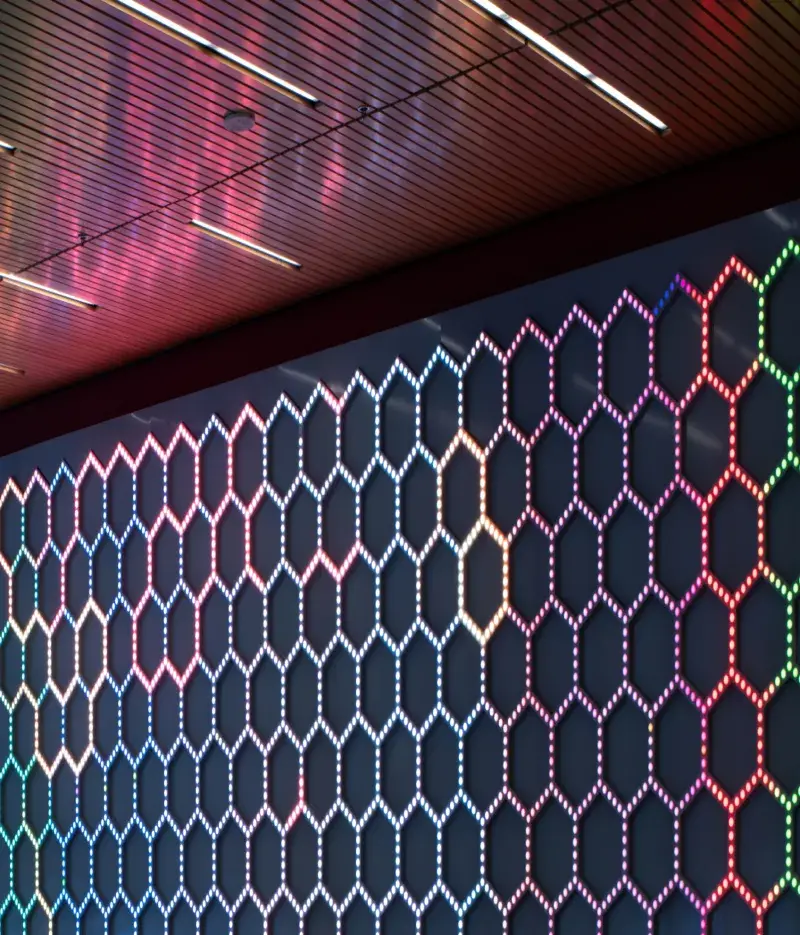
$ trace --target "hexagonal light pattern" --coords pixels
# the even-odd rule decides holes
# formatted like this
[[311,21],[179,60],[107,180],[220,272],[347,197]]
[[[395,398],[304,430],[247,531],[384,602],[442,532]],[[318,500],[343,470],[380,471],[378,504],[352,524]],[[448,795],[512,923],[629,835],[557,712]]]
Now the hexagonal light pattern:
[[[789,732],[800,709],[794,616],[800,581],[783,578],[770,558],[770,497],[800,473],[794,409],[800,379],[769,357],[767,315],[773,284],[800,249],[791,241],[762,280],[733,257],[706,294],[678,275],[654,310],[626,291],[602,323],[575,306],[554,336],[528,320],[506,351],[482,334],[462,364],[440,347],[419,376],[398,360],[377,387],[359,373],[339,398],[320,383],[303,409],[284,396],[266,419],[247,405],[231,429],[213,417],[199,439],[182,426],[165,448],[150,436],[135,456],[119,445],[107,465],[90,455],[75,474],[65,464],[49,484],[38,472],[24,488],[11,481],[2,492],[0,562],[9,611],[0,639],[7,756],[0,770],[0,852],[9,877],[0,908],[3,932],[30,931],[581,932],[657,931],[677,905],[696,920],[691,931],[711,932],[717,912],[744,911],[760,933],[781,895],[800,888],[794,837],[800,796],[798,766],[773,765],[769,718]],[[787,398],[786,450],[761,485],[740,464],[739,408],[757,374],[768,376]],[[752,290],[759,317],[759,351],[730,386],[711,367],[715,310],[732,279]],[[677,301],[689,302],[700,322],[700,364],[676,399],[657,371],[658,331]],[[785,622],[764,662],[741,658],[737,614],[758,585],[760,607],[777,607]],[[739,858],[739,830],[777,812],[782,823],[774,878],[754,882]],[[623,317],[629,332],[645,334],[635,392],[607,391],[609,338]],[[727,448],[704,460],[702,432],[685,419],[706,387],[729,408]],[[574,380],[584,395],[567,415],[560,405],[561,345],[579,328],[594,359]],[[743,500],[753,518],[728,590],[716,568],[716,553],[737,530],[725,511]],[[548,372],[548,401],[525,416],[527,383],[514,359],[532,346]],[[367,407],[359,441],[371,450],[356,458],[345,423],[358,397]],[[716,863],[692,842],[699,829],[722,829],[724,851]],[[430,386],[443,375],[458,387],[449,409],[426,401]],[[645,423],[661,429],[659,449],[640,453],[631,441]],[[551,471],[536,447],[548,436],[572,466]],[[479,544],[492,552],[495,582],[472,579]],[[688,475],[686,450],[698,445],[708,493]],[[497,396],[473,390],[477,366],[497,374]],[[714,657],[700,693],[688,652]],[[458,463],[478,478],[459,501]],[[597,860],[597,848],[618,840],[615,861]],[[643,866],[641,852],[658,850],[660,865]],[[545,583],[533,597],[524,588],[537,573]],[[697,767],[663,753],[669,742]],[[393,429],[396,414],[407,417],[405,437]],[[586,477],[584,458],[607,465]]]

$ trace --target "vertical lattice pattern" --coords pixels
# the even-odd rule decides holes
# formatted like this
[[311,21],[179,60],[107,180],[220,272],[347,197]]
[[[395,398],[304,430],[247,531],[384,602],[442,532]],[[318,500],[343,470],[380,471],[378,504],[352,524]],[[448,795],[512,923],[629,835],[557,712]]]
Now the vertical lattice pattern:
[[[120,446],[106,466],[90,456],[75,475],[65,465],[51,483],[37,475],[2,492],[0,562],[9,611],[0,636],[2,719],[0,858],[2,931],[157,931],[392,932],[767,932],[800,883],[795,847],[800,761],[769,738],[794,734],[800,713],[794,615],[800,581],[795,512],[800,513],[800,474],[794,416],[800,364],[791,336],[773,334],[769,310],[775,282],[800,250],[791,242],[762,281],[733,258],[706,295],[679,276],[653,311],[626,292],[601,323],[576,306],[553,336],[528,320],[507,350],[482,335],[462,364],[440,349],[418,376],[398,361],[378,387],[358,373],[340,398],[320,384],[302,410],[285,397],[265,419],[248,406],[230,429],[214,418],[199,439],[182,427],[165,449],[152,437],[135,456]],[[724,298],[734,285],[751,316],[755,351],[744,355],[726,331]],[[786,419],[780,451],[747,444],[753,413]],[[748,834],[762,846],[739,847]]]

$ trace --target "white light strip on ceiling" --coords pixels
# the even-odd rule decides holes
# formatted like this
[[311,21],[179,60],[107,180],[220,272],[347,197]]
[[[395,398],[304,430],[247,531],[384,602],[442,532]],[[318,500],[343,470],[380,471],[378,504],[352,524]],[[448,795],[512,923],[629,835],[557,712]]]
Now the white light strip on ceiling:
[[224,61],[241,71],[263,81],[275,89],[299,101],[314,106],[320,103],[318,98],[306,91],[248,61],[235,53],[216,45],[204,37],[134,0],[103,0],[108,4],[133,15],[143,21],[155,26],[179,39],[192,45],[204,52]]
[[99,307],[94,303],[89,301],[31,281],[13,274],[0,272],[0,282],[7,282],[29,291],[72,305],[93,309]]
[[490,0],[464,0],[465,3],[475,6],[500,22],[509,29],[521,37],[543,55],[584,82],[593,90],[623,112],[648,128],[662,135],[669,133],[669,128],[664,122],[612,85],[595,75],[587,68],[571,56],[559,48],[544,36],[504,11]]
[[287,268],[301,269],[300,263],[259,245],[197,219],[192,219],[190,223],[213,237],[236,246]]
[[0,373],[15,376],[25,376],[25,370],[14,366],[13,365],[0,362]]
[[16,152],[16,146],[7,142],[0,140],[0,149],[4,150],[12,154]]
[[657,117],[629,97],[623,92],[604,80],[593,75],[590,79],[590,84],[599,91],[602,96],[606,96],[611,102],[616,104],[624,112],[630,112],[655,131],[662,135],[669,133],[669,127]]

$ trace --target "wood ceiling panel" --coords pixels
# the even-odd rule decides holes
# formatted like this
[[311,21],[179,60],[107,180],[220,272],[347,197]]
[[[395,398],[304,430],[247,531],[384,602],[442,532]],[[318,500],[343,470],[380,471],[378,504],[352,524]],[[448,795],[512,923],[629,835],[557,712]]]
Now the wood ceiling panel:
[[[19,146],[13,157],[0,151],[0,268],[100,303],[99,310],[71,307],[0,282],[0,361],[24,368],[24,379],[0,374],[0,407],[216,329],[551,211],[639,182],[793,127],[800,121],[800,15],[784,5],[734,0],[509,0],[503,7],[667,122],[672,132],[663,138],[648,132],[464,0],[142,0],[153,9],[318,96],[319,108],[300,104],[101,0],[5,0],[0,7],[0,138]],[[188,223],[195,217],[299,260],[302,270],[286,270],[205,235]],[[255,112],[255,129],[235,136],[224,129],[221,116],[235,106]]]

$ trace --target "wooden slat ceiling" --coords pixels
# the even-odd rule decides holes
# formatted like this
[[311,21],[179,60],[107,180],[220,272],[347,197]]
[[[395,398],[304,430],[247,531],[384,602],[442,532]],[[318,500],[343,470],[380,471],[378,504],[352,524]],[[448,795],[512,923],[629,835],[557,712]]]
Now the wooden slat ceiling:
[[[788,0],[505,0],[500,5],[661,118],[672,130],[666,137],[651,134],[462,0],[155,0],[148,7],[314,94],[322,106],[301,105],[101,0],[4,0],[0,5],[0,138],[18,147],[13,156],[0,152],[0,269],[97,302],[98,309],[69,306],[0,282],[0,363],[25,370],[25,376],[0,373],[0,408],[254,315],[519,222],[791,129],[800,122],[800,6]],[[284,269],[202,234],[187,223],[196,217],[301,261],[300,271]],[[225,111],[244,107],[256,113],[255,129],[236,135],[223,128]]]

